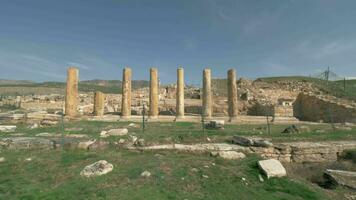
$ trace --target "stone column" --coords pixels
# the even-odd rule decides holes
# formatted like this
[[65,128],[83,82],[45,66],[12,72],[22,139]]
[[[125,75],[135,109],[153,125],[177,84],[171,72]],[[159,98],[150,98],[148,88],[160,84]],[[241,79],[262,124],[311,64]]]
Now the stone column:
[[94,95],[94,115],[97,116],[103,116],[104,114],[105,95],[101,92],[100,91],[96,91]]
[[227,73],[228,79],[228,112],[230,121],[236,119],[238,114],[237,101],[237,89],[236,76],[236,72],[234,69],[230,69]]
[[158,86],[158,72],[156,68],[151,68],[150,71],[150,85],[149,104],[149,118],[153,119],[158,117],[158,94],[159,91]]
[[77,68],[71,67],[67,69],[67,83],[66,88],[65,107],[65,114],[66,116],[73,117],[77,116],[78,98],[78,81],[79,77],[78,76],[79,72]]
[[177,71],[177,80],[176,97],[176,117],[179,118],[184,118],[184,69],[182,68],[178,68]]
[[123,71],[122,90],[122,105],[121,109],[122,117],[125,118],[130,118],[131,116],[131,79],[132,73],[130,68],[124,68]]
[[212,116],[212,102],[211,83],[211,70],[209,69],[204,69],[203,74],[203,82],[202,101],[202,113],[205,118],[211,118]]

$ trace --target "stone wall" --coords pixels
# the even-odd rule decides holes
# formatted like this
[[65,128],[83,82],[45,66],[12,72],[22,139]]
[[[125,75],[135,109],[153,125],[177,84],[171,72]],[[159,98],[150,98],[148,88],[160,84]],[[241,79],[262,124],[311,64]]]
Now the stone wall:
[[356,106],[350,102],[346,103],[333,97],[334,98],[323,96],[319,96],[311,95],[303,93],[300,93],[297,98],[296,102],[294,104],[294,115],[301,120],[320,122],[318,121],[329,122],[334,122],[338,123],[347,122],[351,122],[356,123]]

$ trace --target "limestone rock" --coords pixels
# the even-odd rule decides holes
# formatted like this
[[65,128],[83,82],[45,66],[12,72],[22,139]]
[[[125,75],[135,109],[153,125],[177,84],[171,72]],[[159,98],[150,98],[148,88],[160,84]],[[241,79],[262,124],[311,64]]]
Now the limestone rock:
[[105,141],[95,141],[95,142],[89,145],[88,148],[90,150],[104,150],[108,148],[110,144],[109,142]]
[[55,146],[53,141],[46,139],[42,138],[30,137],[13,137],[11,138],[4,138],[0,139],[0,146],[10,149],[51,149]]
[[14,132],[16,128],[16,126],[14,125],[0,125],[0,132]]
[[333,185],[339,185],[347,187],[352,189],[356,189],[356,172],[347,171],[335,170],[327,169],[324,174],[324,177],[328,179]]
[[230,151],[220,151],[216,152],[211,152],[211,155],[215,157],[220,157],[224,159],[232,160],[236,160],[241,159],[246,157],[245,154],[241,153],[242,152]]
[[42,120],[41,123],[42,126],[52,126],[58,124],[58,121],[46,120]]
[[275,177],[281,177],[286,176],[286,171],[282,164],[277,160],[273,159],[268,159],[270,160],[264,160],[258,161],[258,164],[260,168],[265,174],[268,177],[266,178]]
[[151,173],[149,171],[145,171],[141,173],[142,178],[143,177],[147,177],[146,178],[151,176]]
[[223,129],[224,127],[225,121],[223,120],[212,120],[208,122],[205,126],[206,128],[211,129]]
[[124,128],[120,129],[112,129],[108,131],[103,131],[100,133],[100,137],[118,136],[123,136],[128,134],[128,129]]
[[98,161],[85,167],[80,173],[81,176],[87,177],[91,177],[100,176],[108,173],[112,171],[113,169],[113,165],[104,160],[99,160],[101,161]]
[[3,157],[0,157],[0,163],[5,162],[7,160]]
[[34,129],[39,127],[38,123],[35,123],[29,126],[27,127],[30,129]]
[[78,149],[82,149],[87,150],[91,144],[92,146],[93,142],[94,144],[96,140],[90,140],[88,141],[79,142],[78,145]]
[[144,145],[145,140],[143,139],[137,139],[134,143],[134,145],[139,147],[143,147]]
[[293,125],[292,125],[288,127],[281,132],[284,133],[290,133],[288,134],[293,133],[299,133],[300,132],[297,126]]
[[269,141],[264,139],[258,138],[252,138],[240,136],[233,136],[232,143],[244,146],[264,147],[271,147],[274,145]]

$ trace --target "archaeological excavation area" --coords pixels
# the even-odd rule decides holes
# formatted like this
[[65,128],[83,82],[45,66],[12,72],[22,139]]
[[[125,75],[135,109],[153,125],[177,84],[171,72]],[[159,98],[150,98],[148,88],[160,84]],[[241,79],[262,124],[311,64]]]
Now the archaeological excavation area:
[[226,77],[215,78],[213,70],[207,68],[202,71],[201,86],[195,86],[186,82],[184,75],[189,71],[181,67],[176,70],[177,79],[168,84],[160,83],[159,68],[147,69],[148,80],[132,80],[134,70],[127,67],[122,69],[122,79],[114,81],[97,80],[87,81],[80,80],[79,69],[71,66],[67,71],[66,83],[28,83],[0,85],[0,185],[0,199],[111,199],[237,199],[305,199],[356,199],[356,104],[354,99],[335,94],[324,88],[326,84],[307,77],[288,77],[262,78],[251,80],[238,76],[238,69],[227,70]]

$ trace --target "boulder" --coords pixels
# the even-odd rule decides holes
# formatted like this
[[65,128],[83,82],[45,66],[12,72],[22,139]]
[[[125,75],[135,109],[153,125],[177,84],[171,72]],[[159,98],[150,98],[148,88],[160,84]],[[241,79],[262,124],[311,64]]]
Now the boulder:
[[128,134],[128,130],[127,128],[124,128],[120,129],[112,129],[108,131],[103,131],[100,133],[100,137],[104,137],[105,139],[105,137],[114,136],[123,136]]
[[29,129],[35,129],[39,127],[38,123],[34,123],[34,124],[28,126]]
[[58,124],[58,121],[46,120],[42,120],[40,124],[43,126],[52,126]]
[[145,171],[141,173],[142,178],[143,177],[147,177],[146,178],[151,176],[151,173],[149,171]]
[[0,163],[5,162],[7,160],[3,157],[0,157]]
[[100,176],[108,173],[112,171],[113,169],[113,165],[104,160],[99,160],[101,161],[98,161],[85,167],[80,173],[81,176],[87,177],[91,177]]
[[267,178],[276,177],[281,177],[286,176],[286,171],[282,164],[278,160],[274,159],[270,159],[268,160],[264,160],[258,161],[258,165],[259,167],[267,177]]
[[252,146],[254,143],[255,142],[251,139],[246,137],[240,136],[233,136],[232,143],[244,146]]
[[206,124],[205,125],[206,128],[211,129],[223,129],[224,127],[225,121],[223,120],[212,120],[210,121]]
[[293,125],[292,125],[288,127],[283,130],[282,133],[289,133],[287,134],[299,133],[300,132],[297,126]]
[[233,136],[232,143],[244,146],[264,147],[272,147],[273,145],[270,141],[260,138],[252,138],[240,136]]
[[145,140],[143,139],[138,139],[134,142],[134,146],[141,147],[145,146],[144,145]]
[[324,177],[328,180],[330,184],[335,186],[339,185],[353,189],[356,189],[356,172],[346,171],[339,170],[335,170],[327,169],[324,174]]
[[91,144],[95,143],[96,140],[90,140],[88,141],[83,141],[78,143],[78,149],[81,149],[88,150],[90,145],[93,145]]
[[211,155],[215,157],[218,157],[229,160],[236,160],[241,159],[246,157],[245,154],[241,153],[242,152],[230,151],[220,151],[214,152],[215,151],[211,152]]
[[109,142],[105,141],[95,141],[95,142],[89,145],[88,148],[90,150],[103,150],[108,149],[108,148],[110,144]]
[[16,126],[14,125],[0,125],[0,132],[14,132],[16,128]]

